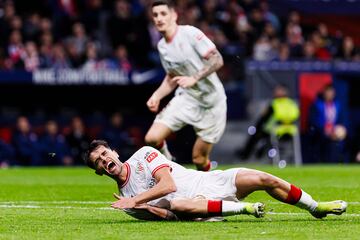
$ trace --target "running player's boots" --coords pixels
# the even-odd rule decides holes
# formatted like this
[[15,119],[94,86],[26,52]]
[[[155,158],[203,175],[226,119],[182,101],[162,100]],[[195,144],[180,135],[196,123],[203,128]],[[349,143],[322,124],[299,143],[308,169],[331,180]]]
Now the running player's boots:
[[340,200],[335,200],[337,201],[325,202],[319,202],[317,208],[313,211],[310,213],[316,218],[323,218],[327,216],[327,214],[331,214],[340,215],[345,212],[348,204],[347,203],[347,202]]
[[245,213],[246,214],[255,216],[256,218],[260,218],[264,217],[265,213],[265,204],[263,203],[257,202],[255,203],[246,203],[245,210],[244,214]]

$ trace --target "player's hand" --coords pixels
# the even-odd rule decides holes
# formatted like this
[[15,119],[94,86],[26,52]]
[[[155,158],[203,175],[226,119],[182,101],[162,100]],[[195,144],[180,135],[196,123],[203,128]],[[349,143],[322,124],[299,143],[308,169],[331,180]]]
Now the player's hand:
[[[136,204],[134,208],[137,209],[148,209],[149,205],[145,203],[141,204]],[[122,199],[121,198],[121,196],[117,195],[119,194],[113,193],[113,196],[118,200]]]
[[116,209],[120,209],[133,208],[136,206],[135,200],[132,198],[127,198],[121,197],[115,194],[114,193],[115,198],[116,198],[119,200],[111,204],[111,208],[112,207]]
[[153,94],[149,99],[146,104],[147,104],[147,106],[151,112],[157,112],[159,108],[160,100],[157,96]]
[[185,88],[189,88],[195,85],[197,81],[194,77],[190,76],[177,76],[172,78],[172,81],[177,83],[180,87]]

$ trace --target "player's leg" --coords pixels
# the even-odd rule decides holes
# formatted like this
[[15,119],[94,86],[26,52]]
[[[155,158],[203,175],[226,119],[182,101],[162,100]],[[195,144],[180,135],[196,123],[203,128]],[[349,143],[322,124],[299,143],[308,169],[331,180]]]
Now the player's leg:
[[213,147],[213,145],[214,144],[203,141],[200,137],[198,137],[195,142],[192,153],[192,160],[198,170],[203,171],[209,171],[211,167],[211,163],[209,157],[211,151]]
[[154,122],[148,131],[145,137],[145,140],[146,144],[152,146],[156,148],[170,160],[172,160],[172,156],[169,150],[168,149],[165,138],[166,139],[172,132],[172,130],[164,124],[158,122]]
[[289,183],[284,180],[265,172],[249,169],[240,169],[237,173],[235,182],[237,190],[237,197],[240,199],[245,197],[251,193],[258,190],[265,190],[270,195],[276,199],[285,203],[291,204],[307,210],[314,216],[318,218],[324,217],[330,213],[339,215],[346,211],[347,203],[343,201],[323,202],[317,202],[307,193],[301,189]]
[[174,199],[170,201],[170,210],[179,214],[184,214],[189,217],[204,217],[223,216],[227,216],[238,215],[243,214],[252,215],[259,218],[264,216],[264,204],[260,203],[253,203],[239,202],[220,200],[210,200],[202,198],[196,198],[192,199]]

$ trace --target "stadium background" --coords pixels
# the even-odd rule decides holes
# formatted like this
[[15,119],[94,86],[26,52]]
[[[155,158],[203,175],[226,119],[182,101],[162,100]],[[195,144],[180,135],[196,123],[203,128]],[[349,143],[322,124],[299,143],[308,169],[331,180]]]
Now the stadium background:
[[[0,131],[1,147],[0,154],[3,165],[63,165],[62,156],[70,156],[65,163],[71,165],[82,164],[77,153],[91,138],[104,137],[120,151],[122,159],[126,159],[132,151],[143,144],[143,137],[155,116],[146,109],[145,102],[161,82],[163,73],[156,50],[156,43],[159,37],[151,23],[147,9],[150,1],[54,0],[43,0],[25,1],[0,1]],[[232,1],[194,1],[178,0],[179,24],[190,24],[199,27],[214,41],[225,59],[225,65],[219,73],[225,87],[228,98],[228,127],[222,140],[214,149],[213,158],[221,163],[237,162],[234,152],[235,148],[241,146],[249,126],[259,113],[255,110],[271,97],[272,88],[278,83],[283,83],[291,89],[291,96],[303,104],[302,99],[309,90],[306,86],[307,81],[317,81],[320,86],[333,81],[339,98],[347,108],[349,128],[347,142],[348,162],[354,162],[360,144],[358,138],[360,123],[360,99],[358,95],[360,70],[359,1],[287,1],[258,1],[254,0]],[[169,145],[180,163],[191,163],[191,148],[195,137],[190,127],[170,137]],[[31,133],[19,146],[14,141],[19,116],[26,116],[32,127]],[[304,159],[306,163],[308,139],[306,133],[307,106],[301,104],[302,146]],[[45,136],[46,124],[50,119],[60,126],[56,144],[48,142]],[[82,120],[85,127],[85,136],[82,141],[71,144],[72,123],[78,126]],[[123,123],[121,127],[115,128],[109,125],[110,117],[115,113],[120,113]],[[20,147],[29,154],[24,157],[18,157]],[[57,152],[56,158],[48,153]]]

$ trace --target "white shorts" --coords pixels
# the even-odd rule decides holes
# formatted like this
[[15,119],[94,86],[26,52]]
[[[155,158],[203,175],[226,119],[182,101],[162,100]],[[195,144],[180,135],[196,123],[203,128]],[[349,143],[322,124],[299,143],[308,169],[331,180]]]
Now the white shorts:
[[211,171],[204,174],[202,180],[201,180],[193,193],[193,197],[202,196],[208,199],[226,200],[231,201],[238,201],[236,195],[237,189],[235,184],[236,176],[241,168],[232,168],[224,171],[220,170]]
[[184,94],[176,95],[156,117],[154,122],[161,123],[165,125],[175,132],[179,130],[186,125],[190,125],[193,126],[196,133],[203,141],[210,143],[217,143],[220,139],[225,129],[227,109],[226,100],[219,101],[214,107],[206,108],[198,105],[196,101],[191,99]]

